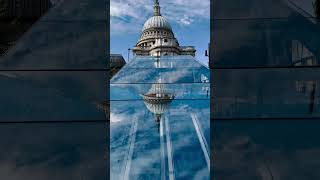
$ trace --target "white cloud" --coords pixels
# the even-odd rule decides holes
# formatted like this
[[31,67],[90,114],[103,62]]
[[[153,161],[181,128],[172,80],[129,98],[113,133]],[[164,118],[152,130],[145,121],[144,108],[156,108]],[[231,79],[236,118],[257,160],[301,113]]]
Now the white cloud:
[[193,19],[186,15],[184,15],[184,17],[177,21],[183,24],[184,25],[190,25],[193,21]]
[[111,1],[110,4],[110,16],[113,17],[117,17],[122,18],[126,16],[130,16],[134,18],[139,18],[139,14],[132,8],[131,4],[127,3],[124,3]]
[[125,116],[119,115],[121,114],[116,114],[111,112],[110,115],[110,119],[111,123],[115,123],[120,122],[124,120],[126,120],[127,117]]
[[[117,34],[125,32],[136,32],[142,28],[144,22],[152,15],[153,7],[153,0],[112,0],[110,3],[111,27],[111,34]],[[195,0],[178,0],[174,1],[164,0],[160,0],[161,11],[162,15],[169,19],[170,23],[176,23],[182,26],[189,26],[196,21],[204,19],[209,19],[210,13],[210,0],[193,1]]]

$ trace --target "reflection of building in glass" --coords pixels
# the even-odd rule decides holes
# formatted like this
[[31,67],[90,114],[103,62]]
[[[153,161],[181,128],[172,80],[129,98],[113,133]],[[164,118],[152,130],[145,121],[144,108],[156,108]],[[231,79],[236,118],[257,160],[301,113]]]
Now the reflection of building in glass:
[[[231,65],[234,67],[255,67],[274,66],[272,67],[283,66],[312,65],[319,64],[320,51],[317,45],[320,41],[318,23],[316,23],[315,18],[307,18],[314,15],[308,13],[308,10],[303,7],[299,7],[299,4],[311,4],[312,0],[297,4],[298,0],[294,0],[288,4],[281,1],[274,2],[266,1],[265,11],[261,12],[250,12],[254,14],[264,14],[269,17],[280,12],[281,16],[289,17],[284,20],[272,21],[247,21],[244,23],[234,20],[231,24],[230,21],[220,21],[215,24],[216,30],[213,35],[214,39],[211,52],[215,54],[210,59],[211,66],[219,67]],[[261,8],[258,4],[251,3],[249,9],[244,8],[235,13],[241,13],[246,14],[248,9],[255,10]],[[239,48],[235,48],[234,41],[236,41]],[[227,1],[222,3],[227,6]],[[236,28],[238,33],[233,33]],[[220,10],[216,14],[222,13]],[[272,13],[274,9],[274,14]]]
[[50,0],[0,0],[0,4],[2,8],[0,10],[0,17],[11,18],[19,17],[22,18],[37,18],[44,14],[51,6],[51,4]]
[[152,86],[150,90],[145,94],[140,95],[144,98],[143,99],[145,104],[149,111],[150,111],[155,114],[156,118],[156,122],[160,122],[161,118],[161,116],[168,108],[171,102],[174,98],[174,95],[168,91],[165,87],[165,85],[160,83],[155,83],[157,84],[152,84]]
[[0,17],[4,17],[6,13],[6,11],[8,7],[8,5],[5,0],[0,0]]
[[109,60],[110,69],[110,73],[111,77],[119,71],[126,63],[123,57],[121,56],[123,55],[117,54],[111,54],[109,59],[110,61]]
[[104,112],[106,119],[109,120],[110,109],[110,105],[109,101],[104,101],[102,102],[97,102],[96,105],[97,109],[103,112]]
[[303,1],[295,0],[289,3],[280,1],[273,2],[269,1],[263,1],[263,6],[257,2],[248,2],[241,6],[238,3],[239,10],[231,12],[220,10],[229,6],[230,1],[221,1],[215,12],[215,16],[224,16],[228,13],[233,16],[235,14],[242,16],[272,17],[276,14],[287,18],[279,20],[268,20],[264,21],[260,20],[225,20],[216,22],[213,43],[211,51],[212,54],[210,62],[210,66],[218,69],[215,75],[214,93],[216,98],[214,106],[214,110],[215,116],[243,117],[254,116],[266,117],[279,115],[293,116],[299,114],[314,114],[320,111],[313,111],[309,109],[318,109],[319,105],[319,80],[318,67],[320,63],[320,51],[319,47],[320,41],[320,34],[319,23],[313,18],[308,18],[314,15],[309,13],[308,10],[304,10],[305,7],[311,6],[311,1]]
[[[210,179],[210,154],[208,150],[210,139],[209,99],[204,96],[203,89],[208,96],[209,69],[198,63],[194,57],[195,51],[193,47],[185,48],[180,47],[174,36],[170,25],[165,18],[161,16],[159,2],[156,0],[154,6],[154,15],[145,23],[142,35],[133,49],[134,57],[110,81],[110,111],[111,115],[110,120],[110,132],[111,179],[197,179]],[[120,157],[119,153],[126,155]],[[155,128],[158,128],[156,133]]]
[[292,40],[292,61],[295,66],[317,65],[317,60],[313,53],[305,46],[299,41],[297,40]]
[[[317,65],[318,61],[318,60],[314,54],[304,45],[299,41],[297,40],[292,40],[292,61],[294,66],[313,66]],[[312,80],[297,80],[296,82],[295,80],[296,86],[296,88],[295,86],[297,92],[307,95],[314,92],[315,90],[316,81]]]
[[153,16],[146,21],[143,27],[141,36],[136,45],[133,49],[133,53],[136,55],[150,56],[173,55],[190,55],[195,56],[196,51],[193,46],[180,46],[176,38],[175,37],[170,24],[167,19],[162,16],[160,10],[160,6],[158,0],[155,0],[154,7],[154,12]]
[[6,53],[16,42],[23,34],[25,32],[31,27],[34,22],[46,12],[51,6],[50,0],[0,0],[0,17],[1,21],[0,36],[0,56]]

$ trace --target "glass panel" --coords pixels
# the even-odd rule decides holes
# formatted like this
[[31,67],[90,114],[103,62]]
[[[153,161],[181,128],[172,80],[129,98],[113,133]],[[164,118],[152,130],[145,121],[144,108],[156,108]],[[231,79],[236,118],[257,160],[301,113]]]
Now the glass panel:
[[111,179],[120,179],[128,176],[132,179],[141,179],[146,178],[159,179],[163,176],[170,176],[163,166],[173,165],[172,169],[175,179],[205,179],[209,178],[210,150],[209,152],[210,143],[209,100],[174,100],[171,104],[166,107],[160,118],[151,111],[143,101],[111,101],[111,122],[110,126],[111,134],[110,143],[111,157]]
[[212,163],[214,171],[213,177],[216,179],[250,179],[254,180],[267,179],[291,179],[295,180],[304,179],[318,179],[320,175],[318,170],[320,165],[320,147],[319,138],[320,119],[314,120],[307,120],[302,118],[301,120],[297,121],[291,119],[285,120],[281,119],[269,120],[263,120],[259,119],[253,120],[219,120],[211,121],[213,129],[212,130],[213,135],[212,142],[214,144],[212,150],[214,163]]
[[[202,65],[198,62],[191,56],[176,56],[178,57],[170,56],[161,56],[160,58],[148,56],[144,57],[138,56],[120,70],[111,80],[110,84],[123,83],[200,83],[209,82],[209,73],[208,68]],[[138,66],[139,62],[141,64]],[[170,66],[166,65],[170,64]]]
[[[105,21],[105,23],[106,27],[108,23],[107,24],[109,9],[108,11],[109,5],[109,1],[105,0],[101,1],[102,0],[66,0],[68,1],[62,0],[51,0],[54,1],[56,5],[45,17],[40,20],[43,21],[92,21]],[[105,35],[103,39],[104,39],[106,35]]]
[[316,18],[316,7],[312,5],[315,0],[266,0],[228,1],[215,1],[213,5],[213,23],[210,58],[212,99],[211,100],[211,141],[213,179],[250,179],[254,180],[263,179],[318,179],[320,174],[317,170],[319,166],[320,144],[318,140],[320,123],[320,112],[319,73],[320,55],[319,22]]
[[103,180],[108,179],[107,172],[107,159],[108,131],[107,124],[103,123],[13,123],[8,124],[0,123],[1,143],[0,147],[1,151],[0,162],[1,171],[0,175],[1,179],[13,180],[16,179],[36,179],[51,180],[55,179],[66,180],[92,179]]
[[[175,178],[180,180],[189,179],[210,179],[208,172],[210,169],[210,152],[209,147],[210,137],[209,133],[210,126],[209,117],[205,115],[209,115],[209,111],[208,106],[209,101],[194,100],[190,101],[177,101],[172,104],[172,109],[164,119],[170,129],[170,138],[172,142],[172,151],[173,161],[175,172]],[[198,111],[202,110],[203,112]]]
[[217,69],[212,71],[215,78],[213,80],[213,101],[214,101],[212,118],[241,118],[288,117],[292,118],[299,117],[320,117],[320,93],[319,88],[320,84],[319,80],[320,72],[318,68],[273,69],[270,68],[266,69],[232,69],[219,70]]
[[210,167],[210,138],[209,131],[210,127],[209,116],[209,97],[210,93],[209,82],[209,69],[203,66],[199,63],[191,56],[161,56],[159,59],[159,65],[153,66],[157,57],[137,57],[125,66],[111,79],[110,90],[110,94],[111,102],[110,107],[111,149],[111,179],[209,179]]
[[192,56],[162,56],[161,59],[155,57],[145,56],[141,56],[137,57],[134,57],[134,58],[127,67],[128,68],[175,68],[179,67],[180,68],[192,68],[190,67],[197,68],[201,68],[202,64],[198,61],[194,61]]
[[63,22],[38,22],[32,26],[26,34],[18,41],[16,45],[9,50],[5,56],[1,58],[0,69],[55,69],[100,69],[107,68],[107,59],[106,54],[107,44],[105,38],[106,29],[104,22],[80,21],[79,22],[73,21]]
[[260,19],[269,18],[285,18],[291,16],[301,15],[307,17],[315,17],[313,4],[316,0],[244,0],[246,1],[240,0],[226,0],[222,1],[218,0],[214,0],[212,7],[213,17],[216,19],[247,19],[262,18]]
[[0,121],[32,121],[43,120],[47,121],[86,120],[105,120],[106,118],[103,106],[107,100],[108,90],[108,85],[104,83],[107,79],[105,71],[20,71],[2,71],[0,74],[0,81],[1,85],[0,94],[1,103],[0,106]]
[[209,72],[206,67],[196,68],[158,68],[160,69],[150,68],[145,69],[127,68],[125,67],[119,71],[111,80],[111,84],[115,84],[120,83],[118,84],[129,83],[202,83],[209,82]]
[[[210,84],[208,83],[188,83],[184,84],[180,83],[182,84],[160,84],[165,87],[167,91],[173,94],[174,94],[176,100],[185,99],[209,99],[210,97]],[[110,92],[110,100],[143,100],[142,95],[148,92],[154,84],[150,83],[133,84],[125,83],[127,84],[111,84],[110,87],[111,87]]]
[[249,20],[220,20],[215,22],[213,49],[212,49],[214,53],[211,62],[211,68],[218,68],[261,67],[314,66],[318,66],[320,63],[320,52],[319,48],[320,44],[319,30],[316,24],[309,20],[314,20],[302,17],[290,17],[285,19]]
[[[298,9],[307,16],[308,15],[312,17],[316,17],[319,16],[320,11],[319,0],[287,0],[292,4],[296,6],[297,8]],[[318,15],[317,14],[318,12]]]

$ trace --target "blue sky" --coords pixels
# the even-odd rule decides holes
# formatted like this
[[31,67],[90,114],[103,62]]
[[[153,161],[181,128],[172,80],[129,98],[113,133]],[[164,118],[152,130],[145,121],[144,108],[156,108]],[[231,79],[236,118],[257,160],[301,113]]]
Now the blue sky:
[[[180,45],[191,45],[196,47],[196,58],[204,64],[208,64],[208,57],[205,56],[205,50],[207,49],[210,38],[210,0],[177,0],[173,1],[167,0],[159,0],[161,8],[161,14],[168,19],[172,27],[176,37]],[[110,39],[111,53],[122,54],[127,61],[128,48],[132,48],[138,40],[144,23],[153,13],[153,0],[111,0],[110,3]],[[133,57],[131,53],[129,57]]]

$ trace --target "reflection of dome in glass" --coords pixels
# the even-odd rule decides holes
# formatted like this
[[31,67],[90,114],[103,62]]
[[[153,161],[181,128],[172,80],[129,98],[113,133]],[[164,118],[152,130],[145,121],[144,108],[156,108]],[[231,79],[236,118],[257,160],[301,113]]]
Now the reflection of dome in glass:
[[145,94],[141,95],[148,110],[155,114],[156,116],[156,121],[159,122],[161,118],[161,115],[168,109],[169,105],[174,98],[174,95],[170,93],[165,89],[164,84],[160,84],[156,83],[158,84],[153,84],[150,90]]

